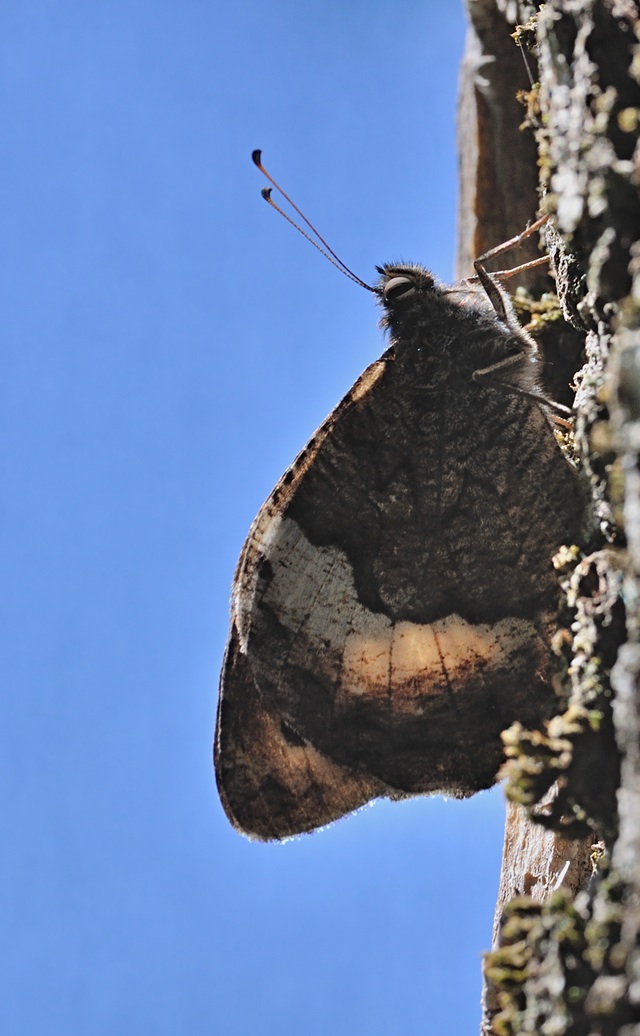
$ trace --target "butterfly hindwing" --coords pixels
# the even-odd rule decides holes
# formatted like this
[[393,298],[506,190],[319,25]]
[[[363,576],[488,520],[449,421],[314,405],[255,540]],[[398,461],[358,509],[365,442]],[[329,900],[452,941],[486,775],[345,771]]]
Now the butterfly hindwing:
[[263,840],[280,839],[309,830],[349,813],[386,791],[381,784],[335,763],[298,735],[276,714],[269,712],[252,677],[246,656],[240,652],[237,631],[233,629],[229,640],[223,671],[224,694],[220,698],[216,747],[216,776],[223,805],[234,826],[249,836]]

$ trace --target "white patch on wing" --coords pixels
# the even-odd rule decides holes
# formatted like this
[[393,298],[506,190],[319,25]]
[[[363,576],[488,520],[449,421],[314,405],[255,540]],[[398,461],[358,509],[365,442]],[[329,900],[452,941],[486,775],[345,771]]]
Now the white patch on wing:
[[[246,654],[250,627],[250,610],[255,596],[259,572],[259,562],[263,557],[273,563],[272,545],[278,538],[284,509],[294,493],[301,477],[310,466],[330,431],[335,419],[335,410],[323,423],[306,445],[280,480],[259,511],[250,529],[239,560],[232,591],[232,610],[242,650]],[[384,373],[387,363],[384,358],[371,364],[363,373],[337,409],[357,403],[369,393]],[[286,524],[296,524],[288,520]]]
[[279,536],[267,556],[271,570],[261,599],[274,611],[282,625],[293,631],[303,627],[309,640],[327,640],[332,644],[344,639],[353,605],[356,601],[351,568],[343,552],[335,548],[313,546],[295,521],[286,518],[282,523]]
[[251,621],[251,610],[255,596],[259,572],[259,562],[261,558],[268,558],[272,552],[278,550],[277,544],[280,528],[283,520],[280,514],[274,510],[269,499],[257,515],[243,549],[232,589],[232,611],[238,633],[241,650],[246,653]]
[[538,635],[532,623],[511,617],[492,624],[473,624],[455,614],[427,625],[403,621],[393,623],[385,614],[371,612],[358,601],[351,565],[345,552],[336,547],[318,547],[311,544],[296,521],[265,515],[263,521],[255,521],[254,540],[246,560],[260,556],[269,562],[269,574],[261,581],[258,564],[247,564],[238,581],[236,608],[245,651],[254,607],[262,603],[272,611],[280,624],[292,634],[289,661],[303,667],[317,667],[326,677],[338,681],[340,696],[389,695],[396,691],[409,698],[423,699],[428,693],[439,694],[447,687],[454,693],[467,682],[470,669],[503,669],[518,646],[532,642]]
[[[538,636],[532,624],[518,618],[506,618],[492,625],[474,625],[455,613],[430,624],[403,622],[393,623],[382,612],[372,612],[358,601],[349,557],[337,547],[314,547],[294,520],[264,513],[256,520],[252,548],[237,581],[234,599],[236,619],[244,651],[248,640],[254,607],[261,601],[277,615],[279,623],[293,634],[290,661],[303,666],[321,658],[324,668],[339,675],[342,695],[385,695],[414,685],[417,696],[439,692],[445,684],[455,692],[457,684],[464,685],[470,667],[504,668],[519,645],[529,643]],[[256,557],[266,558],[270,575],[262,583]]]

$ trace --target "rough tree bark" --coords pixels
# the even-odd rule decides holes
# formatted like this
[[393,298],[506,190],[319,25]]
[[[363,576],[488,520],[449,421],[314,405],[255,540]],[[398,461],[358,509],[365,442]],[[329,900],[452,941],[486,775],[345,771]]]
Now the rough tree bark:
[[[522,301],[521,307],[534,317],[554,378],[548,390],[559,399],[571,378],[577,387],[575,446],[592,487],[597,533],[581,552],[568,543],[555,561],[567,601],[558,636],[558,712],[540,732],[514,727],[505,735],[508,758],[505,773],[509,807],[494,946],[487,958],[483,1033],[507,1036],[523,1033],[640,1036],[640,466],[640,8],[636,0],[549,0],[545,4],[503,0],[466,0],[471,26],[463,70],[460,115],[461,191],[459,273],[466,276],[472,257],[519,232],[541,210],[554,216],[545,237],[552,258],[558,303]],[[548,290],[543,275],[532,274],[526,286],[533,295]],[[531,87],[518,46],[525,52],[537,86]]]

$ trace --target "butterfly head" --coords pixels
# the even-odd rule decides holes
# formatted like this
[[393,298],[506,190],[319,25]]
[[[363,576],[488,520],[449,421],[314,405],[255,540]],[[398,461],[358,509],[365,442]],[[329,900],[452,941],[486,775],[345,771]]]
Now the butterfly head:
[[389,265],[375,267],[381,276],[377,289],[383,304],[387,309],[391,309],[398,305],[403,305],[418,293],[433,288],[435,282],[433,276],[423,267],[416,265]]
[[405,264],[401,265],[389,264],[376,268],[381,276],[375,290],[385,312],[381,321],[383,326],[391,327],[398,323],[404,323],[421,304],[425,297],[432,294],[436,283],[432,275],[421,266]]

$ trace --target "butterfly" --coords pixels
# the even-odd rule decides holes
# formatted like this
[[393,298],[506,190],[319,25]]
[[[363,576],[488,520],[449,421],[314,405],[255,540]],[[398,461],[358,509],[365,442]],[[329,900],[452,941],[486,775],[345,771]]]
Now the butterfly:
[[550,559],[561,543],[581,541],[588,527],[587,489],[556,440],[549,406],[539,390],[542,359],[534,341],[518,323],[507,295],[479,263],[479,283],[441,284],[421,265],[382,265],[374,291],[389,347],[364,372],[287,469],[254,520],[240,556],[232,588],[231,625],[222,672],[214,751],[219,796],[232,825],[253,839],[281,839],[322,826],[381,796],[393,799],[438,792],[461,798],[493,784],[503,758],[500,733],[515,720],[538,726],[553,696],[551,640],[557,619],[558,587]]

